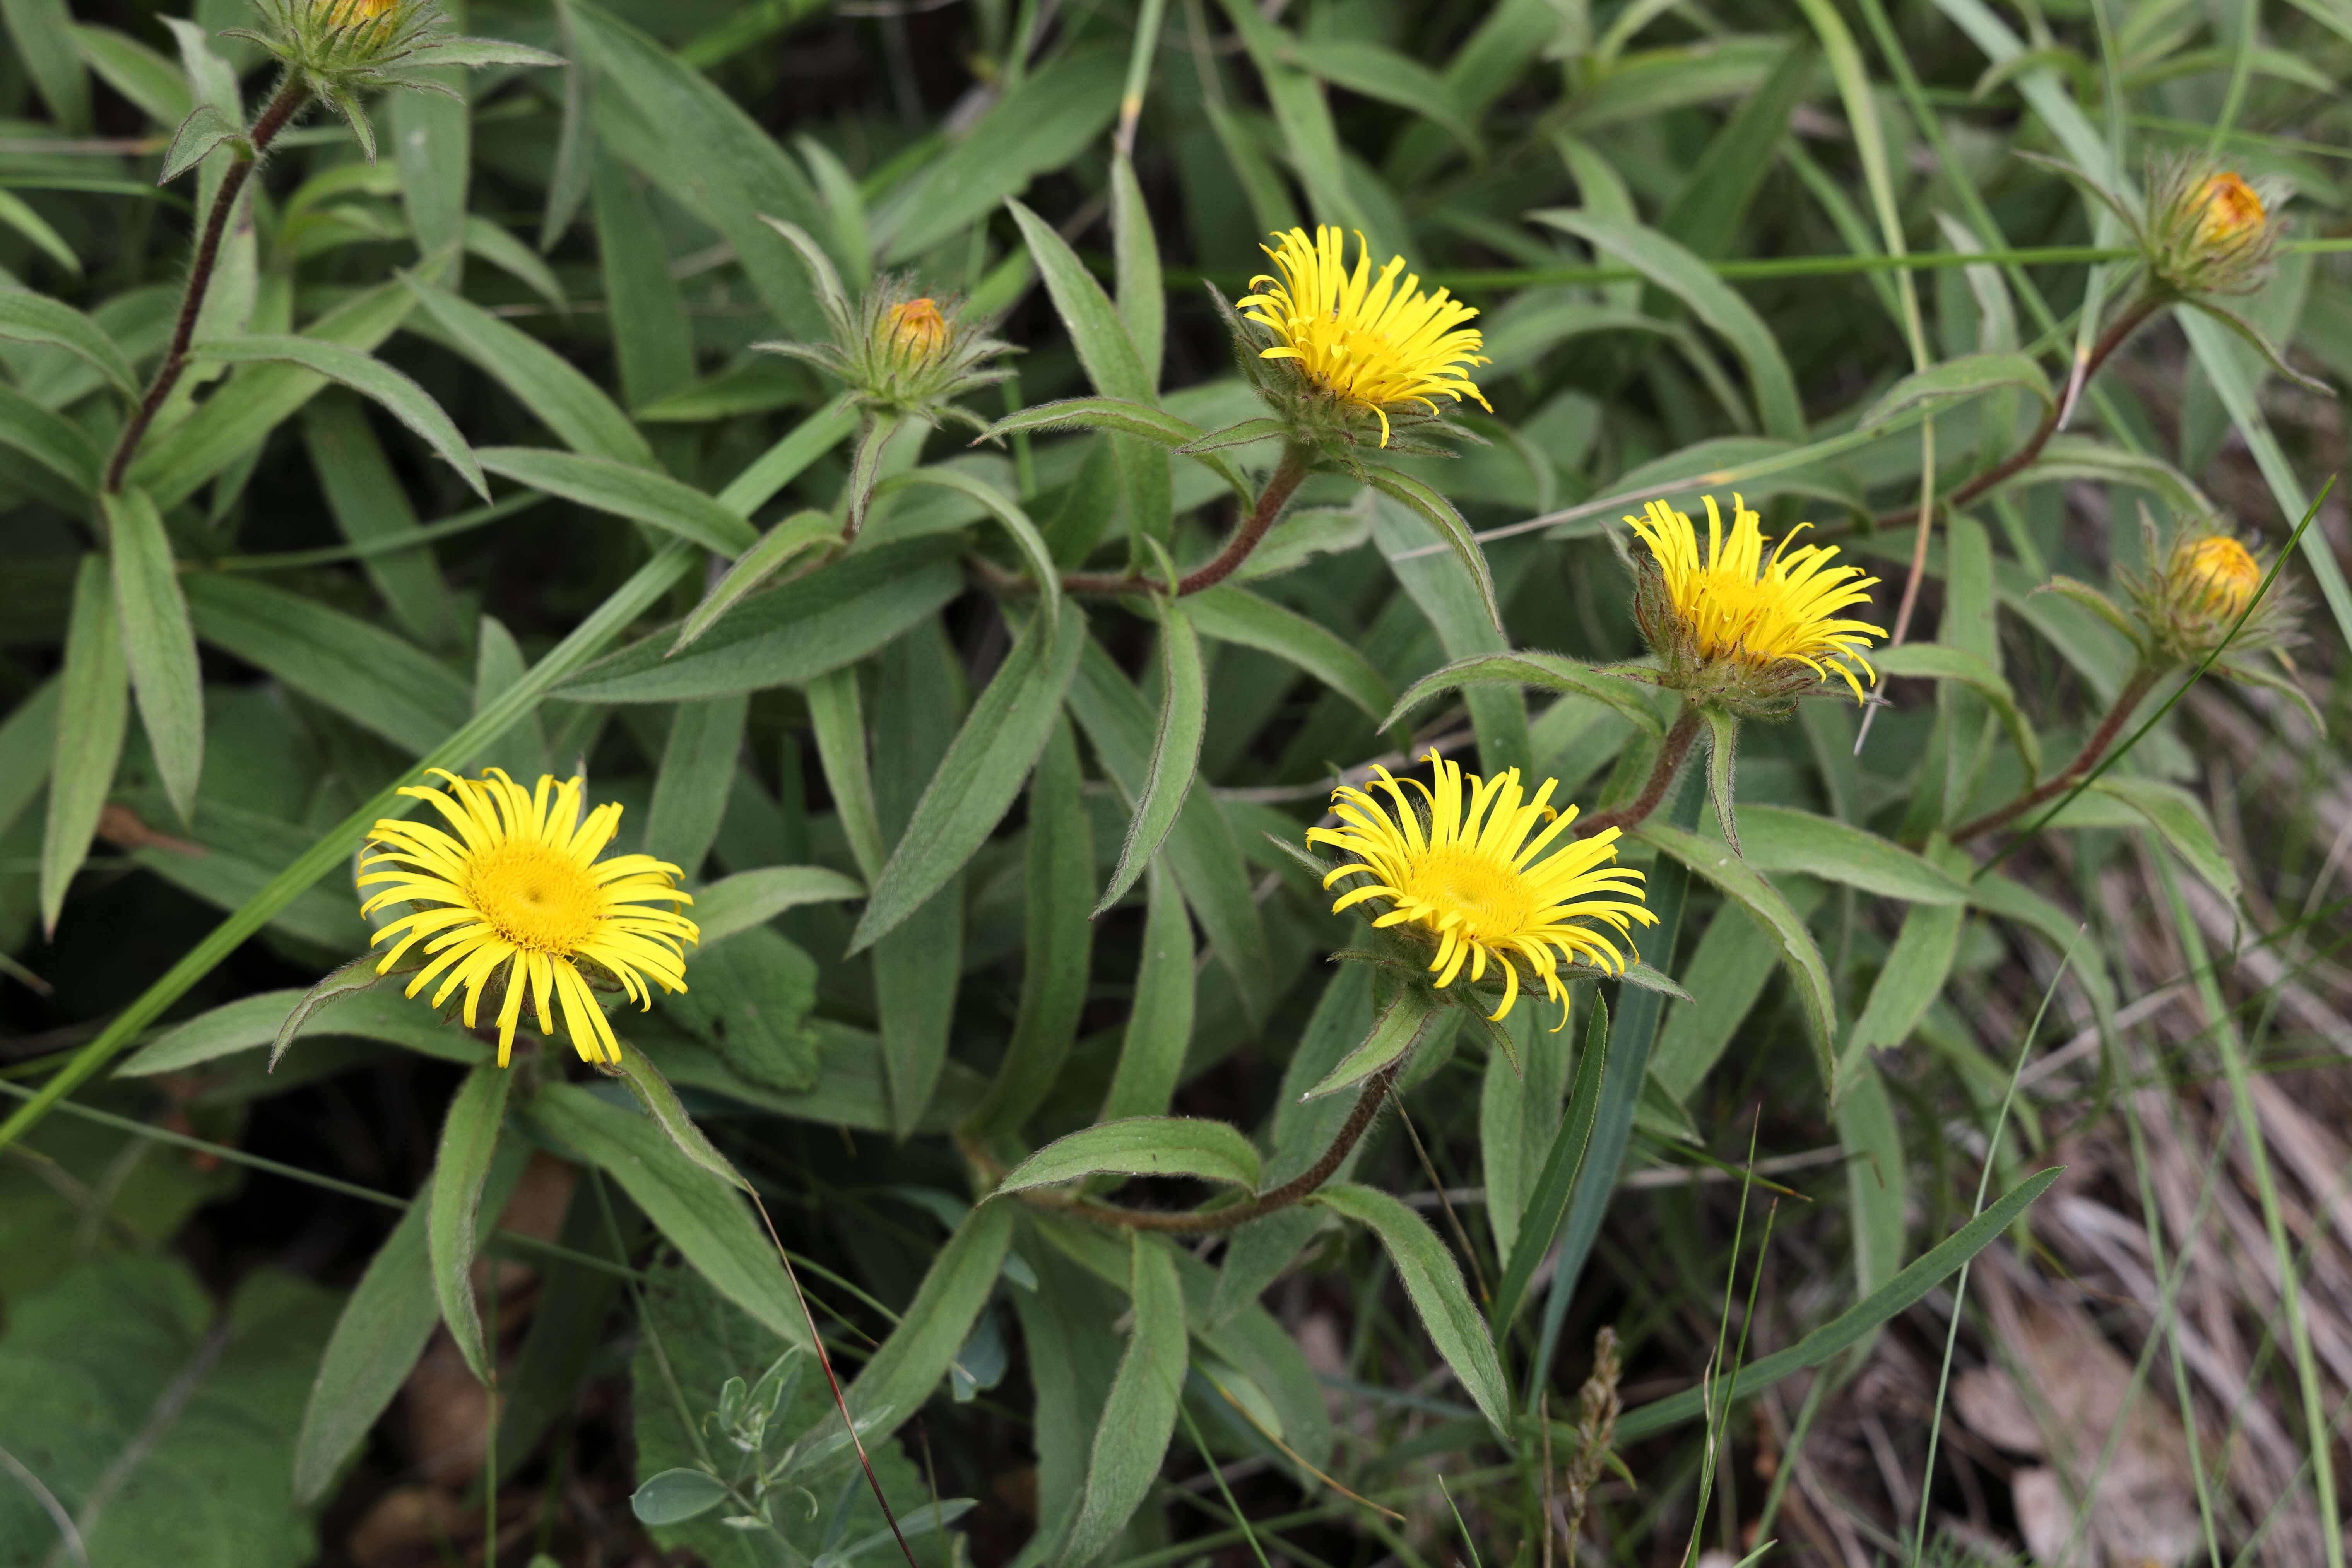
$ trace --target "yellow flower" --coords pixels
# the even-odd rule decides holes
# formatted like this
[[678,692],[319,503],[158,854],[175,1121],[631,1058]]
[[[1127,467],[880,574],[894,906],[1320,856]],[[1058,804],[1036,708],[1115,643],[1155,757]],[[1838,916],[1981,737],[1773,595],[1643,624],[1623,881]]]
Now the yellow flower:
[[397,819],[379,819],[370,837],[380,849],[362,864],[382,868],[358,878],[359,886],[382,885],[362,907],[362,914],[404,900],[416,907],[376,933],[373,942],[394,942],[376,970],[384,974],[419,940],[431,959],[406,988],[412,997],[437,975],[445,975],[431,1002],[437,1007],[463,985],[466,1026],[474,1027],[485,985],[496,980],[504,989],[499,1016],[499,1062],[506,1065],[527,990],[541,1033],[555,1032],[550,1000],[560,1001],[569,1037],[583,1059],[619,1061],[618,1044],[580,965],[586,962],[648,1008],[647,977],[668,992],[685,991],[683,943],[698,942],[698,927],[676,910],[692,900],[674,886],[679,868],[640,853],[597,861],[615,832],[622,807],[611,803],[581,816],[583,784],[542,775],[528,792],[499,769],[488,769],[481,783],[436,770],[449,788],[406,787],[400,794],[431,803],[455,830]]
[[2185,542],[2176,552],[2171,574],[2210,616],[2224,620],[2233,619],[2243,611],[2261,582],[2262,567],[2242,542],[2226,534],[2213,533]]
[[1478,311],[1452,299],[1444,288],[1424,296],[1416,275],[1396,281],[1407,262],[1397,255],[1372,278],[1368,242],[1358,233],[1358,259],[1351,273],[1344,266],[1344,235],[1337,226],[1320,226],[1311,242],[1303,227],[1276,235],[1276,247],[1263,248],[1282,276],[1257,275],[1238,308],[1281,340],[1259,357],[1292,360],[1309,382],[1339,400],[1372,411],[1381,420],[1383,447],[1389,443],[1389,406],[1413,402],[1436,414],[1435,396],[1472,398],[1491,409],[1463,367],[1486,363],[1480,331],[1461,326]]
[[2192,200],[2200,215],[2195,238],[2200,245],[2215,248],[2233,245],[2260,229],[2267,218],[2263,203],[2254,188],[2234,172],[2221,172],[2207,177],[2198,187]]
[[[1521,988],[1517,963],[1524,963],[1567,1016],[1568,993],[1557,968],[1561,958],[1622,973],[1626,961],[1610,934],[1628,938],[1630,922],[1654,923],[1655,917],[1640,903],[1642,873],[1614,866],[1616,828],[1566,844],[1539,860],[1579,815],[1573,805],[1555,814],[1547,804],[1557,781],[1547,780],[1531,801],[1525,801],[1516,768],[1491,781],[1469,774],[1432,750],[1435,789],[1408,779],[1423,802],[1418,807],[1386,768],[1379,769],[1381,786],[1395,804],[1393,813],[1366,790],[1342,785],[1331,797],[1339,829],[1310,828],[1307,842],[1328,844],[1357,858],[1326,876],[1325,887],[1354,875],[1370,878],[1337,899],[1334,913],[1375,898],[1391,905],[1372,922],[1380,929],[1409,925],[1437,942],[1429,968],[1441,989],[1451,984],[1467,963],[1470,982],[1483,979],[1490,963],[1500,969],[1504,993],[1496,1019],[1507,1016]],[[1530,839],[1529,834],[1546,816],[1553,819]]]
[[908,358],[920,363],[931,359],[947,344],[950,330],[935,300],[927,296],[909,300],[894,306],[889,312],[889,331],[894,346]]
[[337,28],[351,26],[373,20],[396,6],[401,0],[313,0],[315,6],[323,14],[327,26]]
[[1704,556],[1690,516],[1653,500],[1643,516],[1625,516],[1654,560],[1675,621],[1704,661],[1734,661],[1762,671],[1785,661],[1803,665],[1822,679],[1841,677],[1862,700],[1859,674],[1877,679],[1863,654],[1865,636],[1885,636],[1876,626],[1838,617],[1838,612],[1869,602],[1867,590],[1878,582],[1855,567],[1832,565],[1838,552],[1833,545],[1789,548],[1786,537],[1767,559],[1759,515],[1734,495],[1735,517],[1727,542],[1714,497],[1705,498],[1710,522]]

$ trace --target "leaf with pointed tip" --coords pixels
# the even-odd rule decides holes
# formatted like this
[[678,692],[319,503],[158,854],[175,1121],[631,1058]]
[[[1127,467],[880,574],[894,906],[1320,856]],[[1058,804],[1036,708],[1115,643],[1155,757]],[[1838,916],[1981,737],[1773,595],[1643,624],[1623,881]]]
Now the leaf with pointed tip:
[[1882,674],[1950,680],[1968,687],[1992,705],[2026,765],[2029,783],[2039,778],[2041,764],[2038,736],[2018,705],[2011,684],[1997,668],[1973,650],[1929,643],[1913,643],[1872,650],[1871,658]]
[[424,45],[400,58],[401,69],[443,66],[465,68],[504,66],[551,68],[570,64],[563,58],[509,41],[455,36]]
[[1031,1156],[1005,1177],[996,1190],[1007,1194],[1067,1182],[1099,1173],[1160,1176],[1188,1176],[1255,1189],[1262,1176],[1256,1148],[1236,1129],[1226,1122],[1182,1117],[1146,1116],[1110,1121],[1066,1136]]
[[1523,651],[1511,653],[1480,654],[1454,661],[1418,680],[1402,695],[1381,725],[1391,729],[1435,693],[1475,684],[1512,684],[1591,698],[1606,704],[1652,737],[1662,737],[1664,731],[1643,684],[1557,654]]
[[720,1153],[686,1111],[675,1089],[640,1049],[625,1040],[617,1040],[622,1058],[611,1070],[625,1080],[651,1117],[685,1157],[732,1185],[748,1192],[752,1188],[733,1164]]
[[1161,647],[1165,689],[1149,774],[1136,801],[1129,833],[1109,882],[1093,911],[1097,916],[1114,905],[1136,883],[1172,826],[1193,784],[1206,719],[1206,679],[1195,628],[1185,601],[1154,598],[1162,630]]
[[698,639],[728,610],[803,552],[814,548],[837,545],[841,541],[840,526],[825,512],[808,509],[779,521],[736,560],[729,571],[688,616],[668,652],[673,656]]
[[784,910],[805,903],[861,899],[866,890],[853,877],[819,866],[777,866],[740,872],[697,890],[692,911],[700,933],[700,950],[705,952],[730,936],[764,923]]
[[84,860],[112,784],[121,749],[129,700],[127,670],[106,556],[84,554],[79,565],[68,623],[38,885],[43,930],[54,932],[68,889]]
[[1936,406],[2007,387],[2021,388],[2033,393],[2046,408],[2054,407],[2055,398],[2046,375],[2033,357],[2015,351],[1999,351],[1958,356],[1903,378],[1884,393],[1856,422],[1856,429],[1869,429],[1887,423],[1907,410],[1922,405]]
[[707,495],[677,480],[628,462],[547,447],[484,447],[478,455],[485,468],[540,490],[598,510],[654,526],[730,558],[739,556],[759,542],[750,523]]
[[1349,700],[1377,721],[1391,702],[1387,682],[1362,654],[1323,625],[1239,586],[1226,583],[1187,596],[1186,603],[1200,633],[1213,639],[1255,647],[1286,660]]
[[128,669],[162,784],[184,823],[193,816],[204,754],[204,699],[197,647],[171,546],[153,502],[136,487],[100,497],[110,527],[114,589]]
[[1394,469],[1374,467],[1365,470],[1369,483],[1408,507],[1429,521],[1465,566],[1475,584],[1487,618],[1498,632],[1502,629],[1499,605],[1490,570],[1484,554],[1466,521],[1446,498],[1421,480]]
[[1428,1223],[1391,1194],[1349,1182],[1323,1187],[1307,1201],[1365,1225],[1380,1238],[1435,1346],[1496,1433],[1508,1433],[1511,1420],[1507,1387],[1488,1326],[1470,1299],[1458,1265]]
[[998,488],[963,469],[927,466],[891,479],[875,488],[877,497],[906,487],[927,486],[957,491],[978,502],[1000,523],[1026,561],[1045,605],[1045,627],[1050,637],[1058,624],[1061,595],[1059,569],[1036,526],[1023,509]]
[[0,289],[0,338],[58,346],[89,362],[127,397],[135,399],[140,394],[130,359],[113,339],[89,317],[61,301],[22,289]]
[[211,102],[198,102],[179,126],[167,151],[157,184],[167,184],[196,164],[225,142],[246,145],[245,130]]
[[835,324],[851,322],[855,318],[840,276],[831,258],[813,237],[798,225],[761,213],[758,219],[784,238],[799,257],[813,280],[822,306]]
[[478,1215],[483,1185],[496,1151],[512,1078],[509,1069],[491,1062],[473,1068],[451,1100],[446,1117],[432,1183],[427,1234],[434,1288],[450,1333],[468,1368],[485,1385],[495,1382],[470,1275],[478,1243]]
[[379,957],[372,952],[352,960],[330,973],[306,991],[281,1022],[270,1047],[269,1067],[272,1070],[310,1018],[321,1007],[331,1002],[372,989],[388,976],[376,973]]
[[1386,1008],[1378,1016],[1368,1037],[1300,1098],[1311,1100],[1353,1086],[1403,1060],[1428,1033],[1432,1023],[1444,1011],[1427,993],[1417,985],[1402,987]]
[[194,358],[234,363],[270,361],[288,363],[338,382],[373,399],[424,440],[487,502],[490,494],[472,450],[442,407],[415,381],[361,350],[321,339],[290,334],[266,334],[197,343],[191,352]]
[[1700,710],[1708,729],[1709,743],[1708,774],[1709,787],[1717,816],[1725,838],[1736,855],[1740,852],[1735,809],[1735,771],[1738,728],[1738,720],[1718,709],[1706,708]]

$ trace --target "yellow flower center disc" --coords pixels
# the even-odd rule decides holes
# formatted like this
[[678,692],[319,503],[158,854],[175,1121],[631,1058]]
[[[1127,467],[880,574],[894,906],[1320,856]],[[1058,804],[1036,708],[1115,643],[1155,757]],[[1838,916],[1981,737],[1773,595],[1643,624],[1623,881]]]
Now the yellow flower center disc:
[[544,952],[568,952],[586,942],[604,910],[602,893],[593,877],[575,860],[538,844],[510,843],[483,853],[476,861],[466,889],[476,908],[499,935],[520,948]]

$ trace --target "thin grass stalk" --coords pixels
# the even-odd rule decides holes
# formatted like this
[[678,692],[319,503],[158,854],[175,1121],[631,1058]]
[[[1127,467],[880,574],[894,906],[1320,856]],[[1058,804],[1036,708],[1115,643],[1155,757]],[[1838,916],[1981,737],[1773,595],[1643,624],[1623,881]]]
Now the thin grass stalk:
[[2279,1196],[2258,1114],[2252,1101],[2247,1064],[2234,1023],[2221,994],[2202,936],[2186,905],[2169,861],[2159,851],[2153,857],[2168,899],[2177,938],[2190,966],[2221,1057],[2233,1109],[2254,1179],[2264,1228],[2276,1259],[2281,1311],[2294,1356],[2313,1468],[2315,1499],[2327,1568],[2344,1568],[2343,1523],[2337,1512],[2333,1452],[2334,1428],[2324,1417],[2321,1406],[2320,1373],[2305,1315],[2294,1247],[2288,1240]]

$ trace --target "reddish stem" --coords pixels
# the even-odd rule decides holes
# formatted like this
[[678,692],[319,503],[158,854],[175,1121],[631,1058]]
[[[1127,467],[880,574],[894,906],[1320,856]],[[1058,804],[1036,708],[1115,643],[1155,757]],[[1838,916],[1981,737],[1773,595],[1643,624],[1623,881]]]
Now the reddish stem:
[[1686,704],[1662,742],[1656,761],[1639,795],[1623,806],[1597,815],[1578,825],[1579,837],[1590,837],[1612,827],[1629,829],[1639,825],[1658,807],[1697,736],[1702,721],[1697,708]]
[[299,73],[291,70],[247,136],[248,146],[227,169],[200,236],[174,330],[164,357],[140,404],[126,423],[109,460],[101,488],[105,493],[119,493],[130,463],[142,438],[187,367],[194,331],[216,267],[218,254],[229,217],[262,153],[301,109],[309,91]]
[[2063,771],[2006,804],[1951,831],[1950,837],[1957,844],[1996,829],[2065,791],[2095,766],[2115,741],[2122,728],[2159,679],[2160,670],[2144,662],[2135,671],[2099,725]]

